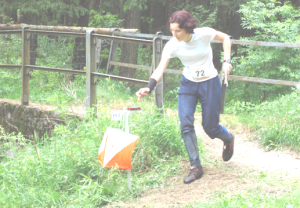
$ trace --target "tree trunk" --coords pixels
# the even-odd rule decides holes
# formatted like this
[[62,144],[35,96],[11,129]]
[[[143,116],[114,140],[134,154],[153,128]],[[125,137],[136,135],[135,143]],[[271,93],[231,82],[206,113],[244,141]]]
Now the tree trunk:
[[[76,36],[74,43],[73,53],[72,62],[72,69],[78,70],[82,70],[86,65],[86,55],[85,57],[86,52],[85,48],[85,38],[77,37]],[[80,27],[88,27],[89,19],[89,14],[88,12],[83,15],[80,16],[77,20],[77,26]],[[80,0],[80,6],[82,6],[85,8],[89,9],[89,1],[87,0]]]
[[265,100],[266,101],[268,95],[268,91],[264,90],[263,91],[263,97],[261,102],[262,104]]
[[37,50],[38,44],[38,35],[36,34],[31,34],[30,41],[30,65],[36,65]]
[[300,7],[300,0],[293,0],[291,1],[294,6],[296,7]]
[[152,2],[151,13],[151,18],[153,18],[153,20],[150,32],[154,34],[159,31],[162,31],[166,25],[165,16],[166,6],[159,2]]
[[[36,50],[38,46],[38,35],[36,34],[31,34],[30,41],[30,65],[36,65],[37,52]],[[38,21],[39,19],[37,15],[32,13],[21,13],[18,18],[18,22],[21,23],[36,25],[38,24]]]
[[8,4],[7,6],[8,3],[4,0],[3,3],[3,17],[2,22],[3,24],[7,24],[7,18],[9,9],[8,8]]
[[15,8],[10,8],[12,7],[11,4],[11,0],[3,0],[2,7],[3,7],[2,12],[3,10],[3,15],[1,15],[2,17],[1,21],[3,24],[7,24],[9,19],[12,18],[13,22],[16,23],[17,23],[17,12]]
[[[137,63],[138,53],[138,44],[130,43],[123,43],[122,46],[122,50],[121,61],[125,63],[135,64]],[[133,28],[140,29],[141,19],[141,11],[136,7],[134,8],[133,8],[125,14],[125,18],[124,25],[125,28]],[[125,67],[120,67],[119,74],[119,76],[126,77],[135,78],[136,73],[136,69],[129,68]]]

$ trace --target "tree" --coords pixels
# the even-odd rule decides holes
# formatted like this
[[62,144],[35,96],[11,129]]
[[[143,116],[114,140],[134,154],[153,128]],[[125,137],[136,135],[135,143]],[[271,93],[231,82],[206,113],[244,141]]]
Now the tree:
[[[141,11],[138,5],[134,4],[126,10],[124,16],[125,17],[124,26],[126,28],[133,28],[140,29],[141,21]],[[138,46],[137,44],[129,43],[123,43],[122,46],[122,50],[121,61],[125,63],[137,64],[138,50]],[[135,78],[136,69],[129,68],[125,67],[120,67],[119,74],[120,75],[118,76]],[[126,9],[126,5],[125,4],[125,9]],[[127,3],[129,2],[124,2]]]
[[[251,40],[272,42],[295,43],[299,43],[300,23],[300,10],[295,8],[288,2],[282,3],[271,0],[255,0],[243,5],[239,11],[242,15],[242,27],[248,30],[255,30],[254,35]],[[298,81],[300,78],[300,67],[299,49],[257,46],[248,46],[246,47],[240,47],[239,57],[235,58],[235,73],[239,75],[264,78],[283,80]],[[283,94],[290,92],[290,88],[283,86],[260,84],[253,84],[246,83],[237,85],[242,90],[244,99],[253,100],[265,101],[268,97],[276,96],[279,94]],[[243,38],[247,40],[251,38]]]
[[89,12],[88,11],[89,7],[85,7],[80,0],[3,0],[1,9],[1,13],[9,14],[7,15],[13,19],[16,24],[18,22],[17,13],[18,9],[20,12],[20,16],[22,14],[23,22],[27,24],[50,25],[63,25],[65,21],[66,17],[74,17],[79,18]]
[[[72,69],[78,70],[82,70],[86,65],[86,58],[85,54],[86,54],[85,46],[86,46],[85,42],[85,38],[80,37],[76,37],[74,41],[73,55],[72,62]],[[79,18],[77,20],[77,26],[80,27],[88,27],[89,19],[89,11],[88,13],[89,5],[89,0],[79,0],[79,6],[85,8],[85,10],[80,12],[79,14]]]

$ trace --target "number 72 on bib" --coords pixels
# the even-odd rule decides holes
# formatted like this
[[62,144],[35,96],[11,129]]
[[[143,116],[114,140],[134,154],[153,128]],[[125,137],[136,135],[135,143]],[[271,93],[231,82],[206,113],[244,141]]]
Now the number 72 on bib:
[[195,81],[197,81],[203,79],[209,78],[210,74],[209,73],[209,69],[207,67],[201,66],[203,67],[195,67],[191,69],[190,70],[192,76]]

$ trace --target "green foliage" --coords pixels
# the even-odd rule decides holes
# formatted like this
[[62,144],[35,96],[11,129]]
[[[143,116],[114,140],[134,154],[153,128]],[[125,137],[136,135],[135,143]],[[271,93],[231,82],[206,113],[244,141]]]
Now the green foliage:
[[[149,66],[149,70],[152,64],[152,56],[153,50],[152,52],[152,47],[140,45],[138,47],[138,54],[137,65]],[[149,80],[150,75],[149,71],[145,70],[136,70],[136,79],[147,80]]]
[[[75,43],[75,37],[53,36],[48,36],[41,35],[37,36],[37,42],[38,46],[36,49],[37,56],[36,61],[36,65],[39,66],[58,68],[72,69],[72,63],[74,47],[75,47],[79,48],[77,49],[83,51],[85,50],[85,43],[76,43],[76,46]],[[77,63],[80,64],[82,63]]]
[[241,122],[247,125],[251,128],[257,131],[261,143],[268,149],[276,149],[282,146],[289,146],[299,150],[300,139],[299,135],[300,125],[300,95],[298,90],[288,95],[283,96],[278,99],[271,102],[265,102],[261,104],[256,105],[249,103],[238,102],[232,101],[231,105],[232,107],[226,109],[227,112],[230,112],[238,115]]
[[111,13],[102,11],[98,12],[94,10],[91,10],[90,12],[90,16],[89,27],[106,28],[118,28],[122,20],[118,18],[118,15],[112,15]]
[[22,86],[21,71],[19,70],[2,70],[1,68],[0,73],[0,81],[1,85],[0,90],[0,98],[3,98],[17,100],[21,100],[21,90]]
[[123,101],[127,101],[132,100],[132,95],[130,91],[130,88],[127,88],[123,82],[112,80],[108,78],[109,79],[102,79],[98,82],[97,89],[97,96],[101,98],[98,102],[101,104],[109,105],[111,106],[115,104],[116,101],[117,106],[118,105],[126,103]]
[[221,15],[224,15],[224,13],[231,14],[235,13],[240,7],[242,5],[250,1],[248,0],[238,0],[234,1],[230,0],[216,0],[218,1],[211,2],[211,4],[216,6],[216,8],[217,8],[225,11],[220,11]]
[[3,19],[4,20],[8,23],[6,24],[14,24],[14,22],[12,18],[3,14],[1,16]]
[[[0,163],[0,178],[2,186],[0,190],[0,207],[7,207],[33,207],[80,206],[89,207],[102,206],[112,201],[124,200],[137,195],[148,186],[161,186],[161,182],[167,177],[173,175],[178,166],[180,157],[185,150],[183,142],[179,140],[180,134],[178,122],[173,117],[163,116],[157,113],[155,109],[145,110],[141,113],[130,116],[130,132],[141,137],[133,153],[132,192],[127,189],[126,172],[119,170],[102,168],[97,160],[100,143],[105,131],[108,126],[118,128],[119,122],[110,120],[110,110],[102,107],[98,112],[98,118],[93,118],[88,115],[80,121],[66,117],[69,121],[65,126],[61,125],[56,127],[54,135],[50,137],[46,137],[40,142],[35,141],[27,143],[21,135],[15,136],[5,134],[2,129],[0,139],[16,138],[19,142],[14,161],[5,157]],[[8,144],[12,147],[16,144],[11,140]]]
[[[300,11],[292,7],[292,6],[288,1],[283,4],[270,0],[266,0],[264,1],[251,1],[246,4],[241,6],[239,12],[243,15],[242,20],[242,24],[243,28],[255,31],[255,36],[248,38],[244,38],[245,40],[252,39],[250,40],[273,42],[295,43],[299,43],[300,23]],[[240,46],[237,55],[234,59],[234,74],[237,75],[281,80],[298,81],[300,78],[300,59],[298,55],[300,51],[298,48],[288,48],[257,46]],[[230,95],[230,97],[236,96],[241,97],[243,101],[257,102],[257,103],[265,101],[268,97],[272,99],[280,94],[283,94],[291,92],[290,88],[284,86],[260,84],[240,83],[234,83],[229,90],[234,90]]]
[[201,6],[195,6],[191,13],[196,20],[198,20],[199,24],[199,27],[212,27],[216,24],[217,18],[217,9],[213,9],[215,10],[211,12],[211,11],[204,8],[203,5],[199,5]]
[[9,35],[1,35],[0,38],[0,46],[1,50],[0,57],[0,64],[8,64],[17,65],[22,63],[22,42],[21,35],[7,34]]
[[132,124],[132,132],[136,134],[141,135],[140,148],[141,149],[139,154],[137,157],[141,159],[137,161],[136,167],[141,170],[142,169],[146,170],[152,168],[165,160],[170,159],[179,155],[183,155],[184,151],[183,141],[181,139],[180,141],[181,135],[179,127],[177,120],[172,116],[168,116],[166,115],[162,116],[160,112],[154,108],[150,111],[146,110],[147,114],[137,114],[136,119]]
[[164,97],[164,103],[165,101],[164,105],[169,108],[176,109],[178,108],[178,96],[177,92],[179,91],[180,87],[177,87],[173,90],[168,91]]
[[[70,93],[66,92],[64,88],[69,86],[71,77],[61,73],[54,73],[36,70],[30,73],[31,77],[30,82],[30,98],[31,102],[38,102],[42,104],[47,103],[58,104],[60,100],[66,100],[65,103],[73,99]],[[37,56],[35,65],[49,67],[71,69],[72,67],[72,61],[74,45],[74,38],[64,37],[54,37],[39,35],[37,40],[38,46],[36,50]],[[21,51],[22,43],[20,35],[1,35],[2,40],[0,43],[2,53],[0,53],[0,60],[1,64],[21,65],[22,61],[21,58],[22,56]],[[9,71],[0,70],[1,76],[0,78],[1,82],[0,97],[18,100],[21,100],[21,83],[22,83],[20,70],[14,70],[10,69]],[[78,92],[81,92],[82,81],[79,85],[79,80],[73,82],[79,89]],[[85,95],[78,93],[79,97],[85,97]],[[64,89],[62,91],[58,88]],[[62,98],[56,98],[57,96]]]
[[57,25],[61,20],[62,16],[67,15],[70,17],[76,16],[78,18],[85,15],[89,10],[80,5],[80,0],[71,0],[67,1],[61,0],[41,0],[37,1],[33,0],[10,0],[7,5],[11,10],[15,9],[15,10],[19,9],[20,13],[34,15],[39,18],[39,24],[52,25]]
[[147,4],[147,0],[126,0],[124,3],[124,12],[130,11],[133,8],[138,8],[140,10],[146,10],[148,8]]

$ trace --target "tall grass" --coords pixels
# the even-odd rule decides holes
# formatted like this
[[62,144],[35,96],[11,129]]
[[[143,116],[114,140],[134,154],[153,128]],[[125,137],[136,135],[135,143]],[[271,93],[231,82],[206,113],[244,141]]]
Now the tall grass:
[[250,103],[234,102],[230,108],[227,108],[227,113],[232,112],[236,114],[241,122],[247,125],[259,133],[260,140],[267,148],[271,149],[278,148],[283,145],[284,146],[289,146],[296,149],[300,149],[300,138],[299,134],[300,130],[300,95],[299,91],[295,91],[288,95],[283,96],[271,102],[264,102],[258,105],[254,105]]
[[[0,194],[0,207],[56,207],[60,206],[67,207],[90,207],[101,206],[113,201],[124,200],[136,196],[148,186],[161,186],[163,180],[167,177],[174,174],[179,166],[179,161],[185,151],[183,143],[179,140],[180,132],[177,120],[170,116],[162,116],[156,112],[155,108],[130,116],[130,132],[141,137],[133,153],[132,192],[127,188],[126,173],[122,170],[102,168],[97,159],[98,149],[107,126],[118,128],[120,123],[110,120],[109,108],[101,108],[98,113],[98,118],[86,117],[80,122],[70,118],[67,125],[61,125],[56,128],[53,137],[45,137],[43,141],[36,141],[28,142],[20,135],[16,136],[5,134],[2,129],[1,139],[10,140],[10,147],[18,151],[13,159],[3,157],[0,166],[0,179],[1,183]],[[17,140],[18,143],[12,142]]]

